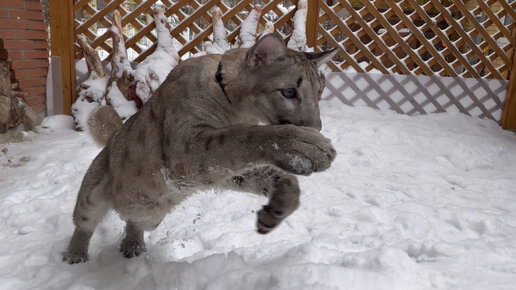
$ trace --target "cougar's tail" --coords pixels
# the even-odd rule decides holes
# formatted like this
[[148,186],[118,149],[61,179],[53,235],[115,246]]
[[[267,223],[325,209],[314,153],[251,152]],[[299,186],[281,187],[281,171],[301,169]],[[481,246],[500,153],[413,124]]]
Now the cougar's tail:
[[88,130],[90,134],[96,143],[100,146],[105,146],[110,138],[114,133],[120,129],[123,123],[121,118],[112,106],[100,106],[91,112],[88,118]]

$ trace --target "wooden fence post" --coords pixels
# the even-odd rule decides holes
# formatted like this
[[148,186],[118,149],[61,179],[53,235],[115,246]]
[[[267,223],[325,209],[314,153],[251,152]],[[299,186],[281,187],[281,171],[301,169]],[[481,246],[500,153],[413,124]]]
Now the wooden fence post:
[[320,0],[314,0],[312,1],[308,1],[307,16],[306,26],[307,44],[309,47],[313,47],[315,51],[317,37],[317,30],[319,14],[319,1],[322,1]]
[[[515,56],[516,52],[516,48],[513,47],[511,57],[511,67],[509,73],[509,82],[503,110],[501,124],[503,129],[509,129],[516,130],[516,58]],[[516,37],[516,29],[514,29],[511,37]]]
[[50,12],[50,16],[51,52],[52,56],[59,56],[61,61],[61,71],[63,99],[63,112],[66,114],[71,114],[71,106],[75,99],[76,81],[74,53],[74,22],[73,1],[49,0]]

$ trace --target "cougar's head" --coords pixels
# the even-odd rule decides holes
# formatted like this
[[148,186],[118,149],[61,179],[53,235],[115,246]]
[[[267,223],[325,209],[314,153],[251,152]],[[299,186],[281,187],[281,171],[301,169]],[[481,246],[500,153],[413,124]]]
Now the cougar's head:
[[337,50],[317,53],[303,53],[287,49],[282,38],[276,34],[268,34],[261,39],[247,52],[245,61],[247,82],[251,87],[251,94],[248,99],[257,116],[264,121],[270,124],[292,124],[311,127],[321,130],[321,123],[318,102],[324,86],[324,79],[318,73],[317,68],[329,60],[336,54]]

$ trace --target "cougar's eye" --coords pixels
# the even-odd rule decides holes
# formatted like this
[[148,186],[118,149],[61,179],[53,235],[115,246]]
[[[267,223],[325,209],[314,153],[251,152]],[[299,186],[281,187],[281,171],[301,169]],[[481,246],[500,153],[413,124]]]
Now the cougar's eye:
[[282,89],[281,91],[282,95],[286,98],[296,98],[297,96],[297,92],[295,88],[289,88],[287,89]]

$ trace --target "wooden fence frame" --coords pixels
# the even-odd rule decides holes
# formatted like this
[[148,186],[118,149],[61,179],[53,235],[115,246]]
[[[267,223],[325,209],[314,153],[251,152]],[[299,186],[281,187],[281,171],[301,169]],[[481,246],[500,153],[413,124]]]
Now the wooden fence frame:
[[[502,128],[512,130],[516,130],[516,52],[514,48],[511,57],[511,61],[512,65],[509,76],[508,81],[509,79],[509,85],[508,87],[504,105],[501,123]],[[516,37],[516,29],[514,29],[512,35],[514,37]]]
[[[61,61],[64,113],[71,114],[71,105],[75,99],[75,59],[76,55],[75,36],[75,17],[74,5],[78,3],[85,3],[89,0],[60,1],[56,0],[50,0],[51,23],[51,46],[52,56],[59,56]],[[503,54],[504,63],[502,69],[508,80],[509,84],[501,124],[504,129],[516,129],[516,74],[514,54],[516,41],[514,33],[508,38],[513,47],[502,49],[494,46],[495,51]],[[333,34],[318,30],[321,15],[330,21],[330,17],[324,15],[324,11],[329,12],[329,6],[322,0],[309,0],[308,4],[306,28],[308,46],[313,47],[317,50],[321,49],[321,34],[328,39],[333,40],[329,44],[342,45],[332,39]],[[360,42],[360,37],[352,40],[362,54],[373,63],[364,69],[357,65],[358,61],[351,56],[341,47],[340,56],[359,72],[365,72],[375,68],[384,73],[395,73],[373,57],[365,45]],[[419,61],[419,71],[414,71],[407,68],[407,64],[397,59],[391,60],[395,63],[396,73],[422,73],[429,74],[428,67],[416,58],[420,55],[416,55],[406,43],[399,41],[403,39],[396,34],[393,38],[399,42],[397,48],[401,49]],[[448,47],[447,53],[451,54],[455,52],[459,63],[467,67],[467,62],[459,56],[453,42],[449,41],[446,36],[436,28],[434,23],[430,28],[439,35]],[[394,0],[385,0],[386,5],[391,9],[389,13],[401,19],[406,23],[411,21],[399,8]],[[491,77],[501,79],[501,74],[496,72],[491,64],[493,54],[485,57],[477,52],[480,48],[473,47],[471,54],[479,56],[491,70]],[[504,8],[503,14],[510,16],[514,20],[516,12],[512,9],[516,2],[508,2],[504,0],[488,0],[488,4],[499,1]],[[482,25],[473,23],[475,29],[479,31],[485,41],[482,44],[483,48],[492,47],[496,43],[488,37]],[[375,7],[369,2],[360,0],[366,9],[370,9],[373,15],[385,26],[386,20],[381,13],[373,11]],[[442,59],[437,56],[433,63],[442,66],[442,72],[454,77],[453,66],[446,66]],[[361,31],[362,35],[372,36],[384,50],[389,48],[381,39],[374,34],[370,27]],[[489,24],[503,30],[500,22],[491,11],[487,11],[488,16],[494,17]],[[340,5],[345,8],[358,1],[337,0],[333,7]],[[468,12],[460,0],[450,0],[461,12]],[[201,7],[195,13],[199,18],[210,19],[205,16],[208,8]],[[426,41],[422,35],[416,31],[416,27],[410,23],[405,25],[414,30],[414,35],[422,42]],[[438,7],[448,21],[457,28],[457,24],[451,20],[444,7]],[[416,7],[416,12],[423,13],[423,21],[434,21],[424,14],[425,10],[420,7]],[[475,0],[480,10],[485,11],[487,4],[483,0]],[[438,55],[430,42],[426,47],[434,57]],[[124,0],[113,0],[109,4],[115,8]],[[359,14],[353,10],[352,16],[358,18],[365,14],[362,10]],[[200,32],[205,39],[210,33],[209,29]],[[507,31],[500,31],[497,37],[507,37]],[[434,6],[441,2],[437,0],[427,0]],[[333,63],[329,66],[336,70],[342,69]],[[192,44],[187,48],[183,47],[181,54],[192,48]],[[229,39],[234,39],[236,35],[234,31],[229,35]],[[470,70],[470,75],[475,76],[476,67]],[[172,30],[173,38],[178,33],[179,29]],[[465,40],[471,47],[473,43],[469,38]],[[212,7],[215,0],[206,0]],[[280,3],[275,0],[269,0],[265,3]],[[466,19],[476,19],[466,13]],[[144,27],[145,31],[149,32],[153,27]],[[391,51],[384,56],[396,56]],[[338,25],[339,29],[348,29],[343,25]],[[352,36],[353,32],[348,30],[348,37]],[[409,0],[408,3],[417,3],[416,0]],[[290,19],[282,19],[283,24]],[[294,11],[287,16],[293,17]],[[387,27],[388,31],[392,32],[392,28]],[[510,26],[515,30],[516,24]],[[145,3],[146,9],[151,7]],[[179,1],[183,3],[192,1]],[[146,51],[146,56],[151,52]],[[229,16],[223,19],[228,20]]]
[[50,20],[50,37],[51,55],[54,56],[60,57],[61,67],[63,106],[63,112],[68,115],[71,115],[71,106],[75,100],[76,96],[76,90],[74,48],[74,24],[73,1],[71,0],[64,1],[56,0],[49,0],[49,6],[51,15]]

